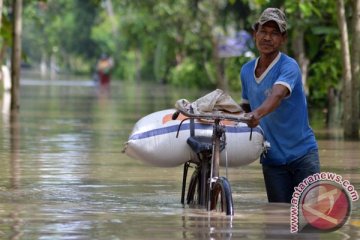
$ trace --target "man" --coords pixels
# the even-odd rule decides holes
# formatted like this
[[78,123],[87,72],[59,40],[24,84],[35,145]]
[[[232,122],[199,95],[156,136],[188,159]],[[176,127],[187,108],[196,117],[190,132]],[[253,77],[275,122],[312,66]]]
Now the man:
[[251,120],[248,124],[250,128],[259,125],[263,128],[265,135],[271,146],[261,159],[265,184],[269,202],[285,202],[290,203],[294,189],[301,181],[312,174],[320,172],[320,168],[317,143],[313,132],[309,125],[306,100],[299,67],[295,60],[280,51],[281,46],[287,41],[287,25],[285,15],[279,8],[268,8],[263,12],[258,20],[254,25],[254,39],[260,56],[256,59],[250,61],[243,66],[240,74],[242,85],[242,106]]

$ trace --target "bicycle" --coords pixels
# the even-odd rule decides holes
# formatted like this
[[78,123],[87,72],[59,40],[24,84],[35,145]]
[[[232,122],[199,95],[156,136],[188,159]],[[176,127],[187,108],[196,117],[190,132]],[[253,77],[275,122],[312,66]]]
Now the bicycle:
[[[217,112],[197,114],[193,113],[192,108],[187,109],[182,106],[177,104],[176,111],[173,115],[173,120],[177,119],[180,113],[187,117],[180,122],[178,127],[177,136],[178,136],[182,123],[187,120],[190,120],[190,136],[187,140],[187,143],[198,158],[187,161],[184,165],[181,199],[181,203],[185,205],[185,196],[187,176],[189,168],[195,165],[195,169],[190,179],[186,199],[187,205],[197,205],[201,207],[205,207],[208,211],[213,211],[224,212],[228,215],[234,215],[234,210],[231,187],[227,177],[219,176],[220,160],[220,153],[225,147],[226,143],[225,134],[226,128],[220,121],[227,120],[238,122],[246,122],[251,119],[244,116],[237,116]],[[211,121],[213,126],[212,136],[195,136],[194,123],[194,119]],[[252,129],[250,132],[250,141],[252,134]]]

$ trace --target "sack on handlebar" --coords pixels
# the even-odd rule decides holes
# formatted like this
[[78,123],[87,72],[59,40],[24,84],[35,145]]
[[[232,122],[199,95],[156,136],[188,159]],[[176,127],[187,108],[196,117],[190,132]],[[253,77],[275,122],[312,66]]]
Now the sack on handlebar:
[[[176,167],[190,160],[197,159],[187,144],[187,139],[190,135],[190,126],[189,121],[185,121],[181,126],[178,138],[176,136],[180,122],[186,117],[180,114],[176,121],[171,118],[176,109],[168,109],[152,113],[140,119],[135,125],[125,145],[124,152],[129,156],[154,166],[163,167]],[[263,132],[260,127],[253,128],[251,141],[249,140],[250,128],[244,123],[226,122],[226,144],[225,149],[221,153],[221,158],[220,165],[225,166],[225,160],[227,154],[228,166],[233,167],[247,165],[258,159],[265,149],[265,144]],[[204,122],[195,121],[195,136],[212,136],[212,124]]]

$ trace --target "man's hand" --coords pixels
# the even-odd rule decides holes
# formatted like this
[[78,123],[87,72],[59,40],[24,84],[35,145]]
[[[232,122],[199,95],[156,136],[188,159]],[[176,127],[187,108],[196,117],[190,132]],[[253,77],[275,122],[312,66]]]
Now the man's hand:
[[255,113],[257,112],[249,112],[251,113],[247,113],[243,116],[250,118],[249,122],[247,122],[248,127],[253,128],[254,128],[259,125],[260,121],[260,117]]

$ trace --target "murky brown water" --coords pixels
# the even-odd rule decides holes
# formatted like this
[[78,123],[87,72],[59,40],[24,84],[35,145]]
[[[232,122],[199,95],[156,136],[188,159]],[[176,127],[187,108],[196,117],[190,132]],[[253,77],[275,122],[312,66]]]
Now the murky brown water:
[[[290,234],[289,225],[289,204],[267,204],[260,166],[257,162],[243,168],[233,168],[229,170],[229,177],[232,187],[235,204],[235,216],[230,218],[201,210],[185,207],[180,204],[182,166],[174,168],[161,168],[148,166],[121,153],[123,146],[136,120],[152,112],[172,107],[176,99],[185,98],[192,100],[203,95],[196,91],[120,83],[113,84],[110,94],[98,94],[88,81],[68,81],[48,82],[22,79],[21,96],[21,109],[18,116],[13,116],[3,113],[0,122],[0,224],[0,239],[182,239],[353,239],[360,238],[360,217],[359,202],[354,202],[352,214],[345,226],[335,232],[316,234]],[[339,173],[360,191],[360,173],[359,168],[360,146],[359,142],[346,142],[339,140],[319,140],[322,170]],[[5,95],[1,104],[6,105],[6,96]],[[6,106],[1,109],[6,112]]]

